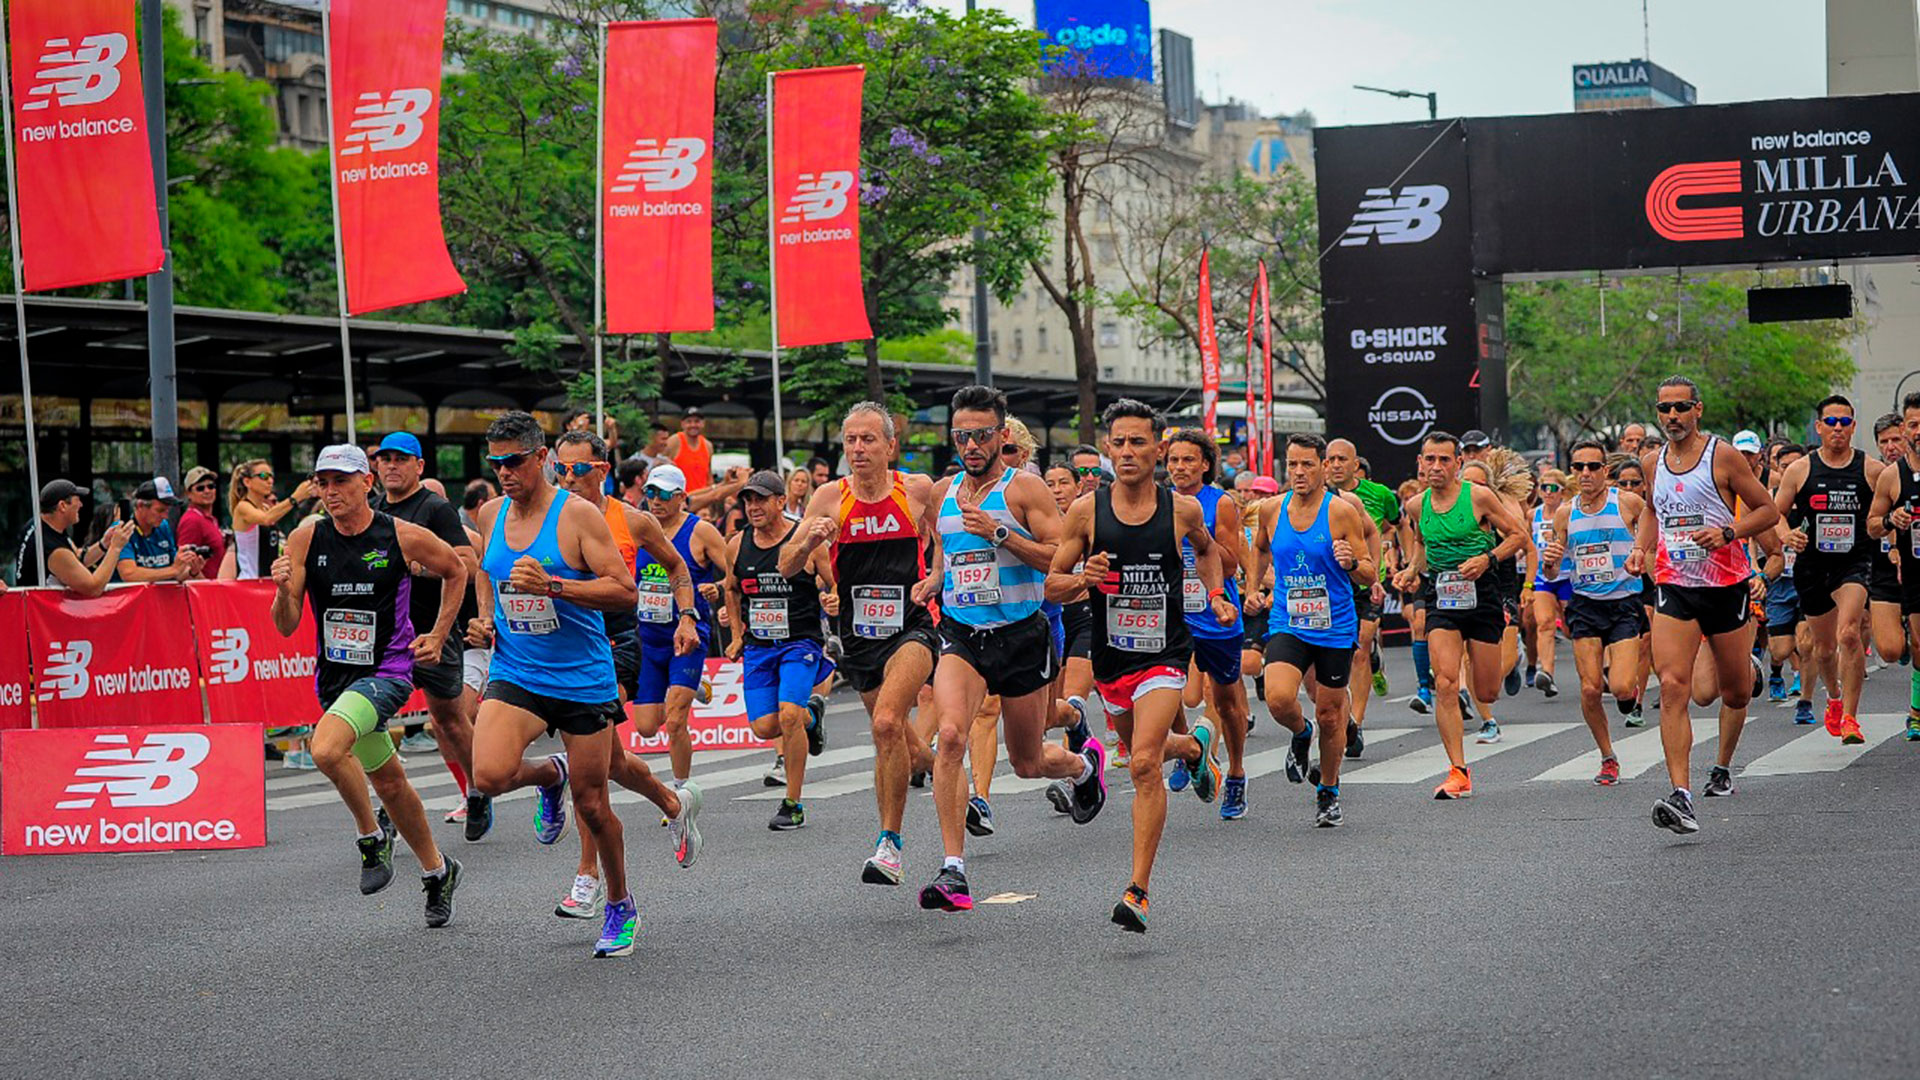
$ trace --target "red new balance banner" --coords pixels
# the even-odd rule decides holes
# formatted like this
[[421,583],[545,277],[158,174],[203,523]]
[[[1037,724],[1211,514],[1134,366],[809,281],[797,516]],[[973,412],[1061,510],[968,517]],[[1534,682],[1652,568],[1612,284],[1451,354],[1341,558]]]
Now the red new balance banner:
[[1220,356],[1216,332],[1211,291],[1209,253],[1203,249],[1199,268],[1197,329],[1201,354],[1202,384],[1203,428],[1210,439],[1215,435],[1220,387]]
[[1257,425],[1255,381],[1256,370],[1254,346],[1259,297],[1257,288],[1250,292],[1249,310],[1246,321],[1245,404],[1245,429],[1247,433],[1245,451],[1247,468],[1258,475],[1259,463],[1259,431]]
[[1273,371],[1269,282],[1263,259],[1258,263],[1257,286],[1261,332],[1264,402],[1261,417],[1262,447],[1262,471],[1264,475],[1277,477],[1275,470],[1275,450],[1273,432]]
[[0,850],[9,855],[262,847],[266,841],[261,724],[10,731],[0,733]]
[[327,20],[335,182],[339,203],[337,229],[345,270],[348,312],[359,314],[437,298],[465,291],[445,245],[438,191],[438,126],[446,0],[332,0]]
[[[712,698],[708,704],[692,703],[687,727],[694,751],[762,748],[773,748],[775,743],[758,739],[752,732],[746,712],[741,662],[709,657],[706,662],[706,675],[712,688]],[[668,749],[668,738],[664,730],[650,737],[640,735],[630,720],[618,726],[619,738],[632,753],[665,753]],[[629,716],[634,706],[628,706]]]
[[788,348],[866,339],[872,336],[864,300],[858,210],[863,67],[849,66],[774,73],[771,80],[772,153],[769,209],[773,217],[773,272],[777,297],[777,346]]
[[0,594],[0,729],[31,727],[31,709],[28,702],[29,670],[29,645],[25,617],[25,593],[17,591]]
[[619,334],[709,331],[713,328],[711,150],[714,124],[717,30],[713,19],[614,23],[606,28],[602,156],[604,273],[607,332]]
[[27,628],[37,677],[36,690],[40,728],[140,725],[199,724],[203,716],[186,590],[177,585],[151,585],[111,590],[98,599],[82,599],[61,590],[30,590],[26,595]]
[[263,722],[273,727],[312,724],[322,712],[315,691],[315,629],[310,608],[303,607],[300,625],[291,636],[280,635],[269,612],[276,585],[265,579],[197,583],[185,586],[205,688],[208,720],[214,723]]
[[164,258],[156,211],[135,30],[136,5],[125,0],[15,0],[10,6],[11,84],[14,98],[20,241],[25,289],[39,291],[144,275],[160,270]]

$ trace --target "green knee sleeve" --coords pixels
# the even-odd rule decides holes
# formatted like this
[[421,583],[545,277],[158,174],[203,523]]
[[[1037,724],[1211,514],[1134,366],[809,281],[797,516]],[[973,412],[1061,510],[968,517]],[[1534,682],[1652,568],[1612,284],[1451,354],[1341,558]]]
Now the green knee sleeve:
[[385,731],[378,709],[368,698],[354,691],[347,691],[334,700],[326,712],[348,723],[358,737],[353,745],[353,752],[367,773],[371,773],[382,766],[396,754],[390,735]]

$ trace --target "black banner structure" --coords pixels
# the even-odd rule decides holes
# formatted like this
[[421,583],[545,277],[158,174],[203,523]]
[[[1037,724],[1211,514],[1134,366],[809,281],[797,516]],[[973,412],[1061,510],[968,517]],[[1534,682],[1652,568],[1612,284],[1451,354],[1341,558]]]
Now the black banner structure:
[[1920,95],[1905,94],[1321,129],[1315,135],[1329,431],[1353,438],[1383,481],[1410,475],[1414,451],[1428,430],[1505,429],[1505,373],[1500,291],[1502,277],[1904,259],[1920,254]]

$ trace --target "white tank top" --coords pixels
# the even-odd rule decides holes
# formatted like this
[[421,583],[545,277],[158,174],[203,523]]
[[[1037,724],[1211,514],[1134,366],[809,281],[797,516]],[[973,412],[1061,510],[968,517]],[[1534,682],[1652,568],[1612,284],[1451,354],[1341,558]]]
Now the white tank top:
[[1744,544],[1732,543],[1708,553],[1692,541],[1691,534],[1702,528],[1731,527],[1737,519],[1714,482],[1713,461],[1718,439],[1710,435],[1697,463],[1685,473],[1673,474],[1668,465],[1669,446],[1659,452],[1652,491],[1652,503],[1658,528],[1655,574],[1656,584],[1689,587],[1722,587],[1743,582],[1752,575]]

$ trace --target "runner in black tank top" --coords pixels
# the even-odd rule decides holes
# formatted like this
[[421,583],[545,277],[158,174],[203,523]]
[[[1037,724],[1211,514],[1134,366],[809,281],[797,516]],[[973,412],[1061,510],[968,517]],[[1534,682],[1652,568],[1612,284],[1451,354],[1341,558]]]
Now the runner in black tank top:
[[746,624],[743,628],[747,644],[774,648],[793,642],[823,641],[819,587],[812,574],[804,572],[791,578],[781,575],[778,566],[780,548],[791,535],[791,527],[780,544],[763,548],[755,543],[752,529],[742,533],[739,554],[733,568],[745,601]]
[[[1888,465],[1878,480],[1868,526],[1873,535],[1890,539],[1901,570],[1901,612],[1908,639],[1909,656],[1913,656],[1913,642],[1920,642],[1920,586],[1920,402],[1910,397],[1911,407],[1903,407],[1902,416],[1909,447],[1901,459]],[[1905,733],[1907,741],[1920,741],[1920,667],[1910,674],[1910,704]]]
[[1159,487],[1154,515],[1143,525],[1124,524],[1113,513],[1111,488],[1096,491],[1092,550],[1108,554],[1107,586],[1090,593],[1096,631],[1090,653],[1096,679],[1103,684],[1155,666],[1186,668],[1193,648],[1185,622],[1180,585],[1183,574],[1180,546],[1174,532],[1172,491]]

